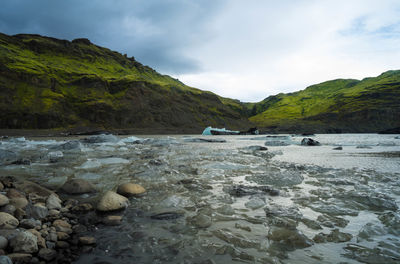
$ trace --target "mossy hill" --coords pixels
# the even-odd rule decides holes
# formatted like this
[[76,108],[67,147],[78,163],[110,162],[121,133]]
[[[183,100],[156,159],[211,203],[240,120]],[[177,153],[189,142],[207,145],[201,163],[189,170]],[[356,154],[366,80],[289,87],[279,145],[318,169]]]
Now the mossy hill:
[[393,128],[400,127],[400,71],[388,71],[377,77],[364,79],[360,81],[352,79],[338,79],[310,86],[304,90],[292,93],[271,96],[258,103],[247,105],[248,110],[252,113],[249,119],[264,130],[280,132],[317,132],[321,133],[328,132],[377,132]]
[[51,128],[69,128],[134,129],[149,132],[201,132],[206,126],[227,127],[234,129],[245,129],[252,125],[247,121],[246,110],[238,101],[219,97],[212,93],[189,87],[178,80],[166,75],[162,75],[135,60],[119,53],[93,44],[88,39],[78,39],[71,41],[26,34],[11,36],[0,34],[0,128],[46,129]]

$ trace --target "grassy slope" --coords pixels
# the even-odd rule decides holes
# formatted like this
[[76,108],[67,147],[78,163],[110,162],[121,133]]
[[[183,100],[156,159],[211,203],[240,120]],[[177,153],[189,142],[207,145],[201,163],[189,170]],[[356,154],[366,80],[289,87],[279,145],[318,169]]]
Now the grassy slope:
[[400,126],[400,71],[388,71],[375,78],[366,78],[361,81],[350,79],[341,79],[329,81],[311,86],[301,91],[289,94],[280,94],[269,97],[259,103],[246,105],[254,115],[249,119],[260,127],[281,130],[287,130],[289,131],[306,129],[318,131],[332,131],[359,132],[378,131],[393,127]]
[[239,106],[229,104],[225,105],[215,94],[190,87],[169,76],[160,74],[150,68],[139,63],[133,58],[129,58],[111,50],[97,46],[84,39],[79,39],[72,42],[34,35],[24,35],[8,36],[0,33],[0,106],[1,128],[46,128],[84,126],[98,126],[108,128],[154,127],[163,128],[171,127],[180,128],[188,127],[195,131],[207,125],[222,126],[224,125],[237,128],[245,127],[249,124]]

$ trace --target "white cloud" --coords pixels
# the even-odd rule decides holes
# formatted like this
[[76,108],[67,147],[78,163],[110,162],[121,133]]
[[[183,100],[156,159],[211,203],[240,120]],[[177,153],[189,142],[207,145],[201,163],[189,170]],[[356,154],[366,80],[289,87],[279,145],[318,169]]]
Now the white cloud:
[[360,78],[377,75],[386,70],[400,68],[400,26],[400,1],[376,1],[372,0],[354,1],[305,1],[270,1],[230,1],[213,20],[209,30],[213,32],[214,38],[204,43],[199,43],[187,48],[185,52],[201,63],[205,71],[195,74],[182,74],[177,77],[189,85],[212,91],[227,97],[237,98],[243,101],[259,101],[267,96],[281,92],[297,91],[309,85],[335,78]]

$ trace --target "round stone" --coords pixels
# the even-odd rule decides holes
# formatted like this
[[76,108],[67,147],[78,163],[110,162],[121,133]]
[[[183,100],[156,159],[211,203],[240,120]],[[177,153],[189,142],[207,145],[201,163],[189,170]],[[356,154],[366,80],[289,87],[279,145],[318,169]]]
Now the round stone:
[[128,206],[129,202],[127,198],[116,193],[112,191],[107,191],[102,197],[99,202],[97,206],[97,210],[105,212],[110,211],[120,210],[125,208]]
[[117,190],[117,193],[127,197],[129,197],[142,194],[146,192],[146,190],[140,185],[132,183],[130,183],[120,184]]

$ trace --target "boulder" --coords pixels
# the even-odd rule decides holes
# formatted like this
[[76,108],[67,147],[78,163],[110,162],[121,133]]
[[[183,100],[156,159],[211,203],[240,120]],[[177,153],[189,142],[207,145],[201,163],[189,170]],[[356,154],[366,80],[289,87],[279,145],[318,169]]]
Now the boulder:
[[142,194],[146,192],[146,190],[140,185],[132,183],[126,183],[118,186],[117,193],[126,197],[129,197]]
[[34,253],[38,251],[37,238],[35,235],[28,231],[22,230],[23,231],[19,231],[17,235],[13,237],[11,237],[9,241],[10,245],[13,250],[13,252],[26,253]]
[[89,182],[85,180],[81,179],[68,179],[61,188],[62,191],[69,194],[78,194],[91,193],[96,192],[96,190],[94,186]]
[[0,194],[0,206],[4,206],[8,204],[9,204],[9,198],[6,196],[2,194]]
[[110,211],[118,210],[126,208],[129,204],[129,202],[127,198],[116,193],[112,191],[107,191],[102,197],[99,202],[97,206],[97,210],[105,212]]
[[3,229],[14,229],[19,225],[19,221],[13,216],[9,214],[4,212],[0,212],[0,228]]
[[303,234],[297,230],[295,229],[290,229],[278,227],[272,227],[269,232],[267,236],[270,240],[278,242],[283,242],[287,245],[292,247],[294,249],[300,248],[304,248],[312,246],[314,243]]
[[301,145],[308,146],[320,146],[320,143],[317,141],[313,139],[309,138],[303,138],[301,142]]

